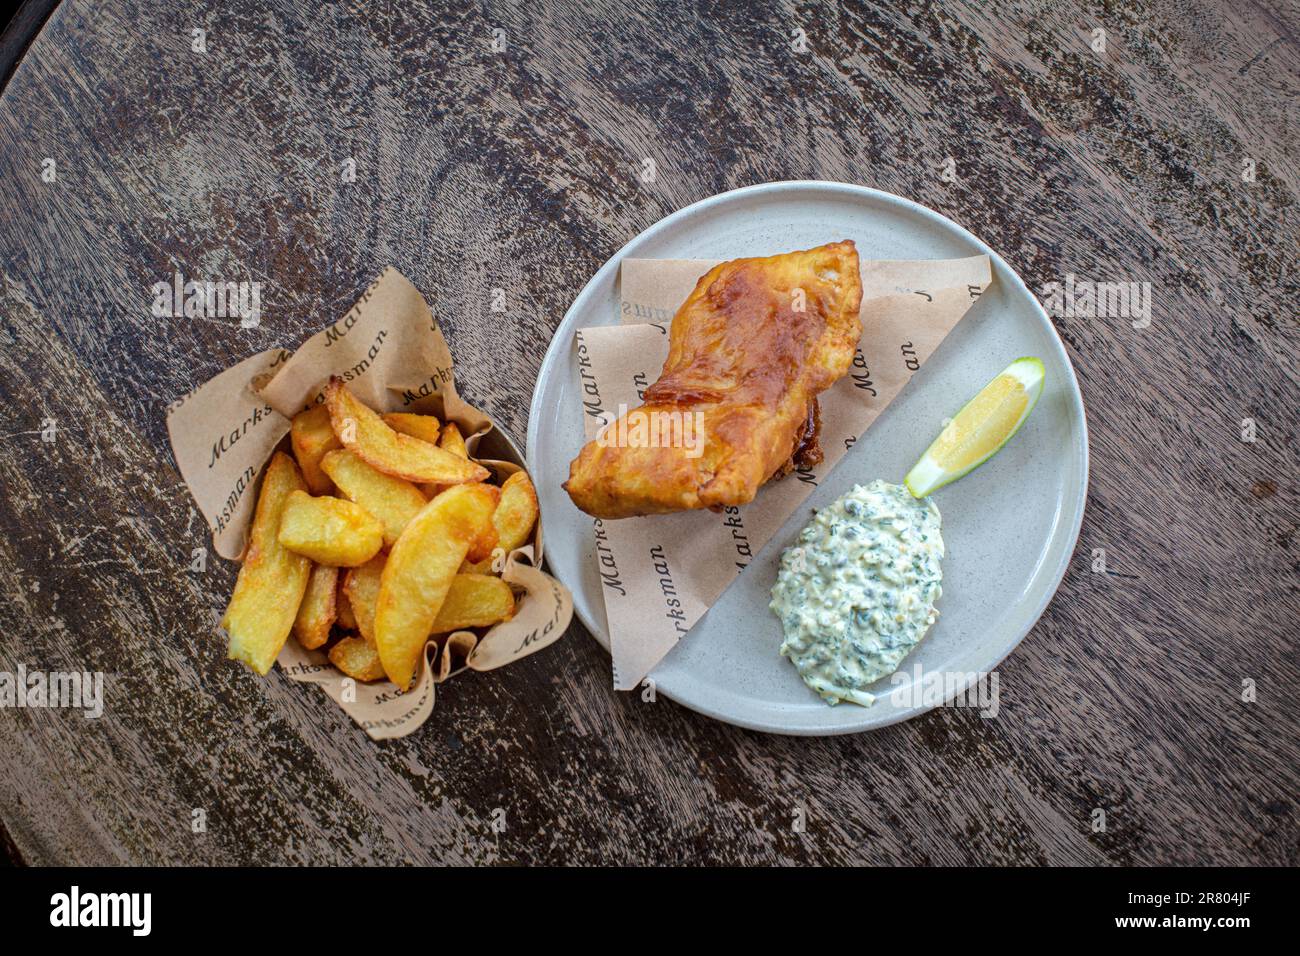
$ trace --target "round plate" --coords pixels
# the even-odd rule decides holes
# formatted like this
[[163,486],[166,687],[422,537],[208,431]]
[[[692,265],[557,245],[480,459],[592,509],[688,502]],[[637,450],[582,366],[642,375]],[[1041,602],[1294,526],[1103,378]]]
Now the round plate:
[[[799,250],[842,239],[854,239],[862,259],[932,259],[990,255],[994,283],[873,425],[691,631],[651,674],[659,692],[685,706],[729,723],[767,732],[814,735],[856,732],[899,722],[935,705],[890,699],[893,690],[906,691],[918,664],[924,674],[990,672],[1027,634],[1054,594],[1071,558],[1084,512],[1088,470],[1086,425],[1082,400],[1069,359],[1045,312],[1021,280],[993,250],[952,221],[916,203],[869,188],[828,182],[780,182],[739,189],[691,205],[645,230],[605,264],[582,291],[559,326],[542,365],[531,405],[527,450],[545,521],[547,560],[554,573],[572,589],[578,616],[602,645],[610,646],[590,518],[577,509],[560,486],[585,440],[574,334],[578,328],[618,323],[618,266],[623,257],[727,259]],[[1012,360],[1023,355],[1039,355],[1046,368],[1046,386],[1035,410],[1015,438],[983,467],[936,493],[946,547],[939,621],[899,669],[908,680],[896,688],[887,678],[872,686],[878,701],[870,708],[845,703],[829,707],[806,687],[788,661],[778,655],[782,629],[767,605],[779,557],[812,515],[856,484],[879,478],[898,483],[951,416]]]

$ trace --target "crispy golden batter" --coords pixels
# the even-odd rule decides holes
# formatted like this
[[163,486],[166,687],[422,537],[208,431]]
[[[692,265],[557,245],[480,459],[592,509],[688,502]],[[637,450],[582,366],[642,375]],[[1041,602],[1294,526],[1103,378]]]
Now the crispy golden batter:
[[[701,278],[672,321],[668,359],[658,380],[645,392],[645,404],[613,425],[603,441],[590,441],[572,463],[566,489],[578,508],[597,517],[612,518],[745,504],[808,443],[816,450],[816,397],[849,370],[862,330],[858,314],[862,293],[857,252],[850,240],[764,258],[737,259],[718,265]],[[661,436],[678,422],[683,439],[667,447],[647,447],[635,437],[655,428]],[[689,441],[695,412],[702,413],[702,446]]]

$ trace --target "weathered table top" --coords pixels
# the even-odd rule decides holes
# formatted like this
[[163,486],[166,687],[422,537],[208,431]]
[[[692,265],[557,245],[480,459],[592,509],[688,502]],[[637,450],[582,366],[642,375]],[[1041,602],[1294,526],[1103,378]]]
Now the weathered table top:
[[[53,13],[0,98],[0,669],[106,671],[106,712],[0,711],[0,814],[11,854],[29,863],[560,862],[1297,863],[1299,540],[1297,534],[1298,361],[1296,251],[1300,248],[1297,7],[1281,3],[1141,4],[1129,15],[1094,4],[926,4],[919,10],[767,2],[700,11],[695,3],[450,5],[239,2],[220,15],[183,3],[66,3]],[[188,567],[208,536],[171,459],[163,417],[168,402],[244,356],[274,345],[292,346],[345,309],[383,265],[394,263],[437,303],[468,396],[522,437],[536,371],[553,329],[588,277],[629,238],[676,208],[731,187],[792,177],[852,181],[905,195],[947,214],[993,245],[1035,290],[1066,277],[1152,283],[1151,326],[1116,317],[1057,319],[1085,395],[1091,433],[1091,493],[1077,555],[1052,606],[1002,668],[998,719],[946,708],[872,735],[792,740],[732,729],[671,704],[612,692],[608,658],[576,623],[562,643],[498,673],[450,683],[429,726],[407,739],[376,746],[314,689],[230,665],[212,628],[236,569],[215,558],[200,575]],[[150,287],[174,274],[263,282],[263,323],[153,317]],[[508,322],[491,311],[493,289],[507,290]]]

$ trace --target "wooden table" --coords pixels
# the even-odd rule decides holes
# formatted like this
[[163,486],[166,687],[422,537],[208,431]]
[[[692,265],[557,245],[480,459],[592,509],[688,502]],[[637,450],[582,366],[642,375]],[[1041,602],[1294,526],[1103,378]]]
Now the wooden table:
[[[1298,305],[1300,14],[1283,3],[1152,4],[1129,16],[1075,1],[994,12],[1002,4],[748,4],[732,13],[691,3],[537,3],[428,9],[422,4],[231,3],[221,15],[183,3],[64,2],[44,25],[0,97],[0,669],[105,671],[106,713],[96,721],[67,710],[0,711],[0,812],[10,856],[27,863],[1137,863],[1298,863],[1297,585]],[[671,704],[612,692],[608,658],[577,623],[555,647],[486,678],[451,682],[431,723],[407,739],[376,746],[314,689],[230,665],[213,627],[236,570],[214,557],[204,574],[188,570],[208,534],[171,460],[163,414],[171,400],[257,349],[295,344],[341,313],[385,264],[394,263],[437,303],[467,394],[521,438],[537,369],[554,327],[592,272],[633,235],[679,207],[735,186],[794,177],[858,182],[913,198],[953,218],[992,244],[1036,291],[1066,276],[1152,284],[1151,326],[1116,317],[1057,319],[1088,404],[1092,460],[1089,508],[1073,565],[1048,612],[1002,668],[998,719],[946,708],[884,731],[847,738],[787,739],[732,729]],[[262,324],[153,317],[150,287],[174,275],[264,282]],[[493,289],[505,290],[508,314],[492,313]]]

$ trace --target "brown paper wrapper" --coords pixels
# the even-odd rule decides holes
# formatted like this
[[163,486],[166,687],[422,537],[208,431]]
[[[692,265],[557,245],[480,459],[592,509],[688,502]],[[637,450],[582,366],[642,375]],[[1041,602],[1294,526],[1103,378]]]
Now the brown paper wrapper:
[[[288,432],[290,417],[321,401],[330,375],[340,375],[359,399],[381,412],[402,411],[434,414],[459,425],[471,455],[493,426],[489,417],[460,398],[456,391],[452,356],[426,301],[407,279],[390,266],[341,320],[311,337],[292,353],[275,349],[254,356],[221,373],[171,406],[166,421],[178,467],[211,530],[214,549],[223,557],[237,560],[243,551],[256,500],[259,475],[272,452]],[[540,519],[532,541],[506,556],[502,577],[517,595],[516,615],[481,636],[466,630],[426,644],[424,665],[406,694],[388,682],[364,684],[345,677],[332,666],[323,650],[306,651],[290,636],[276,662],[283,673],[295,680],[317,684],[375,739],[401,737],[415,730],[431,715],[436,685],[465,670],[488,671],[540,650],[562,636],[572,616],[572,596],[559,582],[537,569],[542,562],[542,532]],[[477,459],[502,481],[519,468],[512,462]]]
[[[703,615],[882,412],[992,281],[989,258],[981,256],[955,260],[861,262],[863,334],[850,372],[820,396],[822,463],[765,485],[751,504],[715,512],[700,511],[595,522],[596,556],[602,580],[616,689],[633,690]],[[584,328],[577,332],[587,438],[594,438],[604,423],[618,416],[621,405],[636,408],[646,387],[658,379],[668,352],[668,330],[677,309],[717,260],[626,260],[621,264],[621,325]]]

